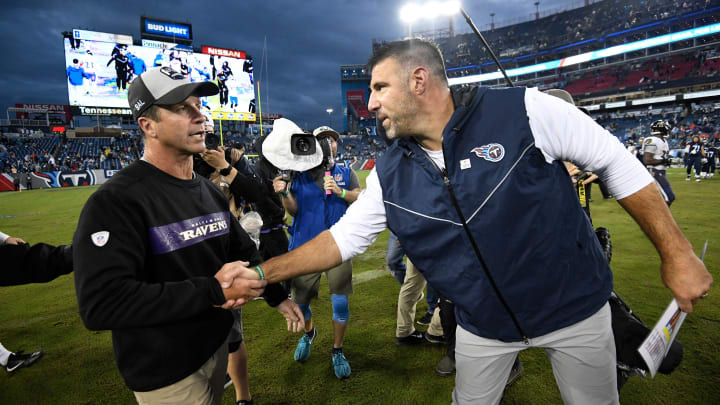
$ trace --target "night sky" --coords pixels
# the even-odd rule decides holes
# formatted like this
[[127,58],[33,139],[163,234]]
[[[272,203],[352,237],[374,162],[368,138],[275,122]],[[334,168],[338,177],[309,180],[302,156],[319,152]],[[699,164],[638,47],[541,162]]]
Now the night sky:
[[[365,0],[361,1],[277,0],[254,1],[204,0],[187,1],[115,0],[109,1],[17,1],[4,5],[0,21],[0,32],[4,40],[1,46],[0,106],[4,119],[7,108],[17,103],[46,104],[68,104],[62,33],[77,28],[95,31],[132,35],[135,40],[140,39],[140,16],[191,23],[195,48],[205,45],[244,50],[255,59],[255,78],[261,82],[263,111],[282,114],[305,128],[328,124],[327,108],[334,108],[333,123],[337,128],[342,117],[339,66],[345,64],[364,64],[370,56],[372,39],[395,40],[407,35],[408,27],[398,18],[399,10],[405,1]],[[534,1],[518,0],[465,1],[464,7],[481,30],[489,27],[490,13],[495,12],[495,23],[529,17],[535,13]],[[582,5],[582,0],[542,0],[540,6],[541,14],[563,7]],[[461,16],[455,16],[455,32],[470,32]],[[265,67],[261,61],[266,40],[268,62]],[[414,27],[420,31],[432,28],[431,22]],[[447,19],[437,21],[438,27],[447,27]]]

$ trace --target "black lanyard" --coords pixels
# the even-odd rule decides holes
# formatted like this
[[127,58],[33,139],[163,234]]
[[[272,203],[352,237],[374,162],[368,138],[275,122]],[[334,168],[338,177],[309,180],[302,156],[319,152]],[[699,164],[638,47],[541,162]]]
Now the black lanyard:
[[418,146],[422,151],[435,169],[442,177],[445,186],[449,192],[453,205],[461,221],[466,234],[486,276],[498,298],[510,316],[512,320],[522,337],[525,344],[529,346],[529,341],[526,334],[521,327],[515,315],[505,300],[493,278],[474,238],[471,232],[454,193],[452,185],[448,176],[447,168],[440,169],[426,151],[415,141]]

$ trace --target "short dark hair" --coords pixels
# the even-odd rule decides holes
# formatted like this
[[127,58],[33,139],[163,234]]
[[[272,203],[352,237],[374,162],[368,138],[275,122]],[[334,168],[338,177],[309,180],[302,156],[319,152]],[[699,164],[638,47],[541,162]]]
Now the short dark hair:
[[[143,112],[139,118],[141,117],[145,117],[155,122],[159,121],[159,117],[158,113],[159,107],[156,105],[152,105],[149,107]],[[145,138],[145,134],[143,130],[139,126],[139,129],[141,133],[143,138]]]
[[423,66],[429,69],[431,74],[442,80],[447,84],[447,79],[444,61],[442,53],[436,44],[429,40],[421,38],[411,38],[409,39],[395,41],[385,44],[377,48],[368,62],[368,71],[372,72],[373,68],[381,62],[389,58],[395,58],[402,65],[410,69],[419,66]]

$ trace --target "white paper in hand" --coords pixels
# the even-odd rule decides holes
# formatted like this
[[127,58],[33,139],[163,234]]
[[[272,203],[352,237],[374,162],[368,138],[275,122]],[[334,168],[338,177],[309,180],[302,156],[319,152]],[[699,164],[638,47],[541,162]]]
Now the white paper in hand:
[[670,348],[687,314],[680,310],[676,300],[674,298],[657,323],[650,332],[648,336],[638,349],[638,351],[645,361],[653,378]]

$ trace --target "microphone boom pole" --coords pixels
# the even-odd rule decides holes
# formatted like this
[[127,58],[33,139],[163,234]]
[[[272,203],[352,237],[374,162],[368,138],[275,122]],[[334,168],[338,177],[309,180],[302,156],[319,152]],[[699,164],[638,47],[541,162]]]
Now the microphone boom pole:
[[498,59],[481,33],[465,10],[461,6],[460,11],[466,21],[473,31],[478,37],[500,70],[509,86],[510,87],[514,87],[513,83],[500,63]]

